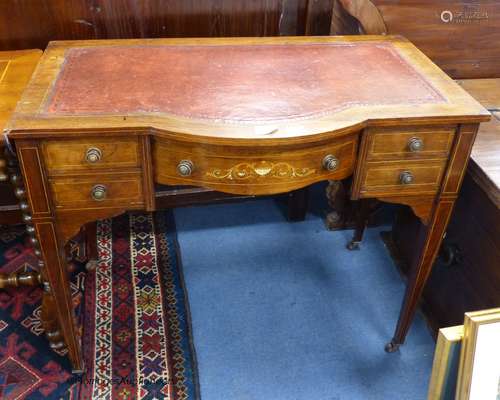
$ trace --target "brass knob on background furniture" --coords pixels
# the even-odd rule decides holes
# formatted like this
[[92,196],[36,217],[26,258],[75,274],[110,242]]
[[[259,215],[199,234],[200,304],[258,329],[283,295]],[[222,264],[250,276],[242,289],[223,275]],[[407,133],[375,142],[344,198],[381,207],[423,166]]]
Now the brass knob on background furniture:
[[91,193],[92,198],[97,201],[101,201],[105,199],[106,197],[106,193],[107,191],[106,186],[100,184],[93,186]]
[[414,182],[414,178],[413,174],[409,171],[402,171],[400,175],[400,182],[405,185],[410,184]]
[[7,181],[9,177],[8,176],[5,171],[6,163],[5,159],[1,158],[0,159],[0,181]]
[[411,152],[417,152],[422,151],[424,147],[424,143],[423,142],[420,138],[416,137],[412,137],[409,141],[408,143],[408,147]]
[[24,188],[20,187],[19,187],[15,189],[15,195],[18,199],[22,199],[25,198],[26,193]]
[[322,165],[325,170],[330,171],[335,171],[338,167],[340,163],[340,162],[335,156],[331,155],[326,155],[328,156],[325,156],[322,162]]
[[96,163],[100,161],[102,157],[102,153],[100,149],[93,147],[91,148],[89,148],[86,153],[86,161],[89,163]]
[[178,173],[182,176],[190,176],[192,173],[194,169],[194,164],[189,160],[181,160],[178,165],[177,168]]

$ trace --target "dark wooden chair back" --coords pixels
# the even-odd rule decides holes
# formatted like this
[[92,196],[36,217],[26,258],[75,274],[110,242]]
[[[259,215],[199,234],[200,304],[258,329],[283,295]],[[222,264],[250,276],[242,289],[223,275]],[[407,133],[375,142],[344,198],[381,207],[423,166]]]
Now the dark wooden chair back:
[[[458,79],[483,78],[500,78],[500,2],[495,0],[403,0],[399,1],[389,0],[338,0],[346,11],[359,21],[360,32],[371,34],[401,34],[411,41],[453,78]],[[331,33],[337,33],[336,20],[332,19]]]

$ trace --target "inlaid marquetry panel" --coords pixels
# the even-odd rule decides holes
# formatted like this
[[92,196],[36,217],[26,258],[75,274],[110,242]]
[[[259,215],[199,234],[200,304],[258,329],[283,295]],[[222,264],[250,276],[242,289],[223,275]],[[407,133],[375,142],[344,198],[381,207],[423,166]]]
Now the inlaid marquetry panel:
[[[279,152],[268,146],[243,145],[239,146],[206,145],[156,138],[153,147],[153,161],[156,181],[165,184],[181,184],[207,187],[233,193],[271,194],[299,188],[320,180],[344,178],[352,174],[357,149],[358,133],[350,136],[314,144],[291,146],[286,150]],[[323,165],[324,158],[330,155],[339,160],[336,169],[329,171]],[[189,175],[183,175],[179,169],[179,165],[189,161],[191,169]]]

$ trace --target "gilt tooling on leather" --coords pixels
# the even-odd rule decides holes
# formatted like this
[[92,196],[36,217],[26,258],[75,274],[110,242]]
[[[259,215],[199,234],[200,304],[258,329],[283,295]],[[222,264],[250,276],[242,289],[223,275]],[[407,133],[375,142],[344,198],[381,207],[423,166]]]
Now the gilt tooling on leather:
[[441,103],[445,100],[419,73],[402,58],[390,43],[362,43],[348,44],[322,44],[258,45],[236,46],[232,45],[192,46],[123,46],[72,48],[67,51],[63,68],[50,94],[46,112],[50,114],[127,114],[158,113],[189,118],[238,122],[251,121],[266,121],[295,118],[304,118],[337,112],[354,105],[361,106]]

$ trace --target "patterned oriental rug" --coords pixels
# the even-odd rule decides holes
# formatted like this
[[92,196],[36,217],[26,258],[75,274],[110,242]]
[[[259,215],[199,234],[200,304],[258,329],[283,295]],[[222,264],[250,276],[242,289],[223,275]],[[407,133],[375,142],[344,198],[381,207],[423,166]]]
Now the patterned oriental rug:
[[[98,247],[100,259],[96,272],[84,273],[81,246],[77,243],[72,244],[74,252],[72,288],[75,308],[83,329],[83,347],[86,369],[82,376],[73,376],[67,359],[49,348],[39,322],[41,298],[41,288],[25,288],[0,291],[0,398],[5,400],[16,399],[156,399],[189,400],[199,398],[193,348],[191,342],[188,307],[184,287],[174,221],[171,211],[153,214],[133,213],[108,220],[100,221],[98,225]],[[4,273],[31,268],[37,264],[21,227],[4,227],[0,233],[0,272]]]

